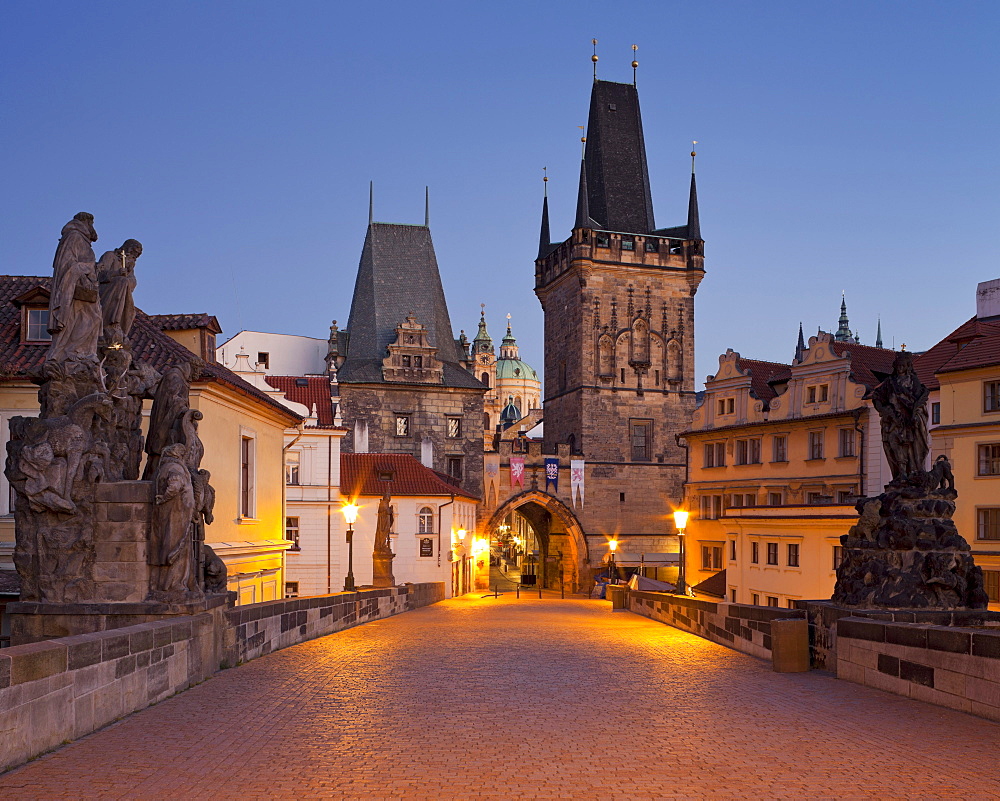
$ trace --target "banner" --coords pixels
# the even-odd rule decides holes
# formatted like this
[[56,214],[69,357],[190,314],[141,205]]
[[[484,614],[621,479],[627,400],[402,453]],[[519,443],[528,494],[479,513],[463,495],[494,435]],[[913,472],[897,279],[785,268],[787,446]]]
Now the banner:
[[510,483],[512,488],[516,485],[523,489],[524,485],[524,457],[512,457],[510,459]]
[[584,474],[585,460],[580,459],[578,460],[571,460],[571,494],[573,506],[576,507],[577,492],[579,494],[579,499],[581,507],[584,503]]
[[553,494],[558,493],[559,462],[559,458],[545,458],[545,465],[546,491],[549,492],[549,485],[551,484],[553,488]]
[[484,498],[489,500],[490,509],[495,503],[495,499],[499,497],[499,482],[500,460],[499,454],[486,454],[484,460],[486,492]]

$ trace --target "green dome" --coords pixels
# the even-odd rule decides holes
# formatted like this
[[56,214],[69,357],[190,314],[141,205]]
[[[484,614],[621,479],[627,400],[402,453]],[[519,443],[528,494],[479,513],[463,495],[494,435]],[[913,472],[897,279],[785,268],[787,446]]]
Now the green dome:
[[522,379],[539,380],[536,371],[526,363],[518,359],[501,359],[496,362],[496,372],[497,380],[508,379]]

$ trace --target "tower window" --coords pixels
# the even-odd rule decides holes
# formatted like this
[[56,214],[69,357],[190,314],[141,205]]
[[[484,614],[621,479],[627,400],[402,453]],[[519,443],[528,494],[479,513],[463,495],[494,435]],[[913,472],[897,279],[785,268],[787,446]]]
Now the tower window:
[[596,241],[597,247],[606,248],[610,248],[610,239],[609,235],[601,233],[596,234]]
[[488,387],[490,386],[490,377],[488,372],[482,372],[481,379],[482,383]]
[[257,364],[265,369],[269,369],[269,352],[258,352],[257,357]]
[[634,251],[635,242],[633,238],[627,237],[622,237],[621,242],[621,246],[622,250],[630,251]]
[[659,244],[657,240],[646,239],[645,244],[645,251],[652,253],[658,252],[659,247],[658,246]]
[[620,381],[623,385],[626,381],[626,372],[625,368],[621,368],[620,371]]

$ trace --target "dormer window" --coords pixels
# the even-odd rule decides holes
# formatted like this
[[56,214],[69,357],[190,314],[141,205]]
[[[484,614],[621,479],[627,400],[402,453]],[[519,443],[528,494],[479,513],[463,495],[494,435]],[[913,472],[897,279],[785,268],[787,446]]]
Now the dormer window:
[[630,237],[622,237],[621,242],[621,246],[622,250],[633,251],[635,244],[634,240]]
[[45,307],[25,307],[24,312],[23,329],[25,342],[51,342],[52,336],[47,330],[49,319],[49,310]]

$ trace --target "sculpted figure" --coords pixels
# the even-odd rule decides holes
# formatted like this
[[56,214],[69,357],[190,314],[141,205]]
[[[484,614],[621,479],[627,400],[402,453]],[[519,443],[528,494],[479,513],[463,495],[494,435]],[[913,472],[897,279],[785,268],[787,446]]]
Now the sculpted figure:
[[142,253],[142,245],[137,240],[127,239],[120,248],[104,253],[97,265],[96,270],[99,283],[100,302],[103,321],[103,340],[107,343],[121,343],[128,335],[135,317],[135,310],[132,295],[136,285],[134,270],[136,260]]
[[46,358],[47,363],[62,361],[71,357],[96,358],[96,348],[102,325],[95,257],[91,244],[98,238],[93,225],[93,215],[82,211],[64,226],[54,259],[52,289],[50,298],[48,330],[53,336]]
[[223,561],[209,545],[203,545],[203,556],[204,588],[206,592],[214,593],[225,592],[227,587],[227,568]]
[[390,534],[394,525],[394,514],[390,504],[390,496],[387,490],[380,501],[377,516],[377,521],[375,537],[374,550],[377,553],[391,553],[391,541]]
[[192,573],[191,527],[195,508],[194,495],[190,472],[185,462],[185,447],[179,443],[166,446],[161,455],[154,479],[154,502],[149,559],[149,564],[155,568],[151,572],[151,590],[173,595],[188,591]]
[[189,363],[167,368],[163,374],[154,396],[145,447],[148,457],[142,480],[150,480],[155,473],[161,455],[166,447],[182,440],[181,426],[184,413],[190,409],[189,394],[189,385],[193,369]]
[[921,383],[913,368],[912,354],[903,350],[894,360],[892,374],[876,387],[872,398],[874,406],[880,415],[883,444],[894,481],[922,471],[928,450],[926,422],[926,404],[929,392]]

